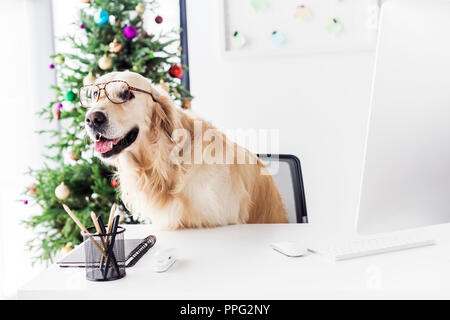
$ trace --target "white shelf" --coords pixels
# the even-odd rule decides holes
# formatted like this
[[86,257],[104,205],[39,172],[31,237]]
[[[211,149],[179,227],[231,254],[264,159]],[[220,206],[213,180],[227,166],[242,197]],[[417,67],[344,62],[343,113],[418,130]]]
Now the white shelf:
[[[380,0],[305,0],[301,1],[295,0],[269,0],[269,7],[259,12],[255,11],[250,4],[252,0],[221,0],[220,11],[221,45],[223,56],[229,58],[245,58],[291,56],[332,53],[371,51],[375,50]],[[344,26],[339,34],[330,34],[325,27],[328,21],[334,17]],[[296,7],[302,4],[311,11],[311,18],[307,20],[302,20],[295,17]],[[239,48],[233,45],[232,36],[235,31],[240,32],[248,40],[243,47]],[[282,46],[276,47],[271,40],[271,35],[274,30],[282,33],[287,40]]]

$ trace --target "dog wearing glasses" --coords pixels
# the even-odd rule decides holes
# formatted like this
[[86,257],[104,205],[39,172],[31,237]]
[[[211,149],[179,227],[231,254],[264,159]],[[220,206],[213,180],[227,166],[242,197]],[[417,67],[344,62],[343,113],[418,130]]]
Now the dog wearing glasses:
[[[94,85],[81,88],[79,94],[81,103],[88,108],[85,120],[86,131],[91,139],[95,141],[95,153],[104,161],[116,167],[120,186],[121,198],[130,210],[148,219],[157,227],[164,229],[211,227],[233,224],[252,223],[287,223],[286,211],[279,192],[263,163],[251,152],[231,141],[222,133],[210,124],[186,111],[177,108],[166,92],[137,73],[129,72],[113,72],[99,78]],[[218,153],[222,148],[211,149],[211,146],[205,143],[205,134],[214,135],[214,146],[223,146],[224,156]],[[192,159],[199,155],[207,156],[199,162]],[[239,162],[239,155],[246,159],[245,163]],[[212,156],[216,161],[209,161]]]

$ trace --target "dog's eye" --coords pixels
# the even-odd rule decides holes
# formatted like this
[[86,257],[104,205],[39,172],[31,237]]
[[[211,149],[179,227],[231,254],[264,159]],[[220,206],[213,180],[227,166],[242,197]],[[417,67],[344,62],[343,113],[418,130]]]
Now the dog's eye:
[[129,90],[124,90],[126,91],[121,92],[119,96],[119,97],[125,101],[129,100],[133,98],[134,98],[134,94]]

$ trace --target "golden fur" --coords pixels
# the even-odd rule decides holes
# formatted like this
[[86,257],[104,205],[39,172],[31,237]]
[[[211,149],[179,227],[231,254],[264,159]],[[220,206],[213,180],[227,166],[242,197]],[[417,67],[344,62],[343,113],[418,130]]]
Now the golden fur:
[[[114,104],[106,99],[101,99],[88,113],[100,110],[106,113],[112,127],[111,131],[117,131],[118,137],[136,126],[140,131],[135,142],[119,154],[105,160],[116,166],[122,199],[129,209],[151,220],[153,224],[166,229],[209,227],[246,223],[287,223],[287,215],[278,190],[271,176],[260,174],[266,168],[255,155],[228,139],[208,122],[196,117],[189,112],[176,108],[168,95],[161,89],[153,85],[143,77],[133,72],[113,72],[102,77],[95,82],[102,83],[112,80],[125,80],[132,86],[151,92],[156,101],[148,94],[136,92],[135,98],[121,105]],[[223,144],[224,149],[234,152],[232,164],[199,164],[179,163],[169,160],[175,146],[179,141],[172,140],[172,134],[178,129],[184,129],[192,140],[202,139],[206,131],[215,133],[220,141],[213,141]],[[238,152],[247,156],[248,164],[236,164]],[[193,142],[191,147],[180,151],[181,155],[194,154],[196,146]],[[201,131],[196,133],[195,126],[196,121],[201,124]],[[201,153],[211,152],[206,145],[201,147]]]

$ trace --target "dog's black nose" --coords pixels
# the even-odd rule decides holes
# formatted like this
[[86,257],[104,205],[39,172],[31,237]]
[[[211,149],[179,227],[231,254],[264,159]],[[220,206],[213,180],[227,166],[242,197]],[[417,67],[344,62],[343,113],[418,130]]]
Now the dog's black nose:
[[94,112],[86,117],[86,122],[89,127],[101,127],[105,122],[106,124],[107,119],[106,115],[102,112],[98,111],[96,112]]

